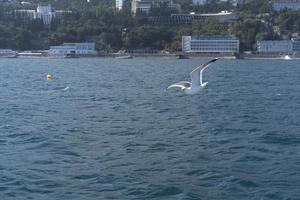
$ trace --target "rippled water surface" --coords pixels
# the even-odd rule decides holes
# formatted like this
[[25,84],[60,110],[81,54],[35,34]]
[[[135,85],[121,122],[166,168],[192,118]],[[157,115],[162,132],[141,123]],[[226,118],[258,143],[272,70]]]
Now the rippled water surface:
[[[0,66],[0,199],[70,199],[74,200],[115,199],[159,199],[163,200],[218,199],[299,199],[300,193],[300,69],[299,60],[220,60],[205,71],[204,78],[209,81],[209,89],[193,96],[184,96],[179,90],[165,91],[166,86],[181,80],[189,80],[189,71],[208,59],[177,60],[170,58],[137,58],[126,60],[105,58],[101,59],[0,59]],[[49,72],[54,77],[54,81],[46,81],[45,77]]]

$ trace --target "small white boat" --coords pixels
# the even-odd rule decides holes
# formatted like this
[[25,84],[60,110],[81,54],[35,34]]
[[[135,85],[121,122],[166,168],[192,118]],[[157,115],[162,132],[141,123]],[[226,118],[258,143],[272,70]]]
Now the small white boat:
[[126,55],[124,56],[120,56],[114,57],[117,59],[130,59],[134,58],[130,55]]
[[288,55],[285,55],[284,58],[286,60],[290,60],[292,58]]

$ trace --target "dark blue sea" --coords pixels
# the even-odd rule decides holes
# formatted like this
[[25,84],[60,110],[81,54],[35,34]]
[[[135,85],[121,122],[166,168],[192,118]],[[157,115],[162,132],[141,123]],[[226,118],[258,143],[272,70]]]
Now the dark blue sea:
[[[189,80],[189,72],[209,59],[196,59],[178,60],[171,58],[137,58],[125,60],[109,58],[95,59],[18,59],[0,59],[0,200],[34,199],[51,200],[69,199],[76,200],[114,199],[119,200],[169,200],[256,199],[261,200],[270,199],[300,199],[300,60],[237,60],[221,59],[204,72],[204,79],[210,83],[208,89],[196,95],[187,96],[176,90],[165,91],[166,86],[182,80]],[[46,80],[46,74],[50,74],[55,78],[51,81]]]

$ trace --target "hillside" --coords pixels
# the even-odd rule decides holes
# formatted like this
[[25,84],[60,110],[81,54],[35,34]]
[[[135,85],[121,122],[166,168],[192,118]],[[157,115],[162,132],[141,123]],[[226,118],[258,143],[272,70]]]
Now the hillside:
[[[240,40],[241,51],[256,50],[256,41],[270,39],[290,39],[292,36],[297,37],[300,30],[300,11],[285,10],[281,12],[274,11],[268,0],[252,0],[245,4],[235,7],[229,3],[213,3],[202,6],[193,6],[189,0],[177,0],[176,3],[180,4],[182,14],[191,12],[200,13],[215,13],[224,10],[240,13],[240,17],[237,21],[229,22],[220,22],[216,20],[210,19],[197,20],[187,24],[181,24],[161,23],[162,19],[170,17],[171,13],[178,13],[178,11],[172,10],[165,7],[152,9],[148,16],[139,12],[135,17],[131,13],[129,1],[120,12],[116,10],[114,1],[108,0],[93,0],[89,3],[82,0],[62,0],[58,1],[52,0],[32,0],[30,4],[22,5],[19,3],[2,3],[0,7],[0,48],[9,48],[21,50],[48,49],[50,45],[57,45],[67,42],[83,42],[88,41],[96,43],[97,49],[105,51],[110,51],[122,49],[163,49],[171,51],[179,51],[181,48],[181,35],[203,35],[207,36],[222,35],[236,35]],[[59,18],[53,18],[50,25],[46,27],[41,19],[33,19],[17,13],[16,10],[35,9],[38,4],[51,4],[53,10],[61,10],[70,12]],[[158,17],[159,21],[155,23],[151,21],[151,17]]]

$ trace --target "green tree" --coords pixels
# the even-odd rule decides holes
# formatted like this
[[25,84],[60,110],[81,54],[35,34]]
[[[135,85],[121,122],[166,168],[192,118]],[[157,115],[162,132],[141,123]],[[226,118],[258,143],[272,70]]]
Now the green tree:
[[261,23],[260,21],[247,19],[246,21],[240,21],[236,23],[232,26],[230,30],[232,34],[237,36],[239,38],[240,42],[240,48],[242,51],[245,50],[254,50],[256,42],[256,37],[259,31],[260,31]]
[[239,11],[245,14],[254,14],[256,15],[262,13],[268,13],[273,12],[273,7],[272,9],[271,1],[267,0],[252,0],[248,1],[244,4],[239,4],[238,9],[237,7],[238,11]]

